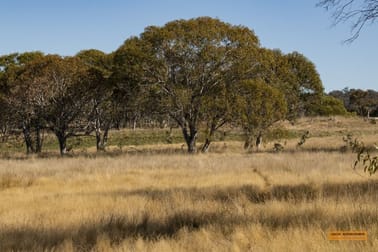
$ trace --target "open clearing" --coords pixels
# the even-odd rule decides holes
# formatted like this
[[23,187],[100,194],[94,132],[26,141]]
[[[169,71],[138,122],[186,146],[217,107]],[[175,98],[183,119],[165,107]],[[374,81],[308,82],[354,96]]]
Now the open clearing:
[[[378,175],[369,176],[360,169],[354,170],[352,166],[357,155],[348,151],[341,151],[344,144],[341,137],[349,132],[370,145],[378,142],[378,126],[359,119],[339,118],[330,120],[318,118],[302,120],[295,126],[284,126],[291,129],[308,130],[313,134],[300,150],[294,146],[299,139],[287,139],[283,153],[274,153],[270,142],[259,153],[244,153],[241,142],[233,141],[216,143],[211,153],[194,155],[181,154],[179,145],[155,145],[140,147],[136,153],[125,147],[124,153],[95,155],[84,154],[66,158],[41,158],[16,155],[12,158],[0,160],[0,251],[106,251],[110,250],[125,251],[375,251],[378,246]],[[327,232],[335,230],[363,230],[368,232],[368,241],[328,241]],[[178,150],[165,153],[151,151],[165,148]]]

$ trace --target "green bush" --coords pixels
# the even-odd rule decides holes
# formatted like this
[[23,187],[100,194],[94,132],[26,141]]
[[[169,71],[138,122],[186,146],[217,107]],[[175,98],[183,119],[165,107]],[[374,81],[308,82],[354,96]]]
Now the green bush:
[[309,108],[308,114],[314,116],[325,116],[340,115],[344,115],[344,116],[349,114],[344,105],[342,101],[334,97],[326,95],[322,95],[321,99],[319,104],[312,104]]

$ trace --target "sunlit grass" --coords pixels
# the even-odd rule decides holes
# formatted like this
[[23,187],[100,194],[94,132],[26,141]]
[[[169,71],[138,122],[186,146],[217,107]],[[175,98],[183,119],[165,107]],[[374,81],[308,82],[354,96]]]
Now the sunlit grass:
[[[219,142],[212,146],[209,154],[187,155],[180,144],[149,144],[125,147],[121,151],[115,146],[106,153],[96,154],[93,149],[84,153],[76,152],[65,158],[60,158],[57,153],[48,153],[42,157],[11,154],[8,159],[0,159],[0,247],[0,251],[180,251],[375,251],[378,244],[378,179],[352,167],[356,155],[350,151],[340,151],[344,144],[341,133],[324,137],[312,135],[301,148],[297,148],[297,138],[287,139],[283,152],[273,153],[273,142],[266,143],[259,152],[247,153],[242,149],[243,143],[236,141]],[[327,233],[332,230],[368,230],[368,241],[328,241]],[[378,141],[374,126],[360,123],[363,130],[359,136],[368,145]],[[344,130],[357,132],[357,126]]]
[[[58,248],[63,250],[98,249],[109,249],[171,251],[184,250],[243,251],[247,248],[273,251],[277,249],[290,250],[290,245],[286,239],[296,239],[296,251],[310,247],[319,250],[336,248],[373,250],[377,242],[378,210],[376,203],[378,196],[378,181],[352,169],[350,165],[354,157],[352,153],[303,152],[303,153],[216,154],[189,156],[185,155],[128,155],[115,158],[102,157],[96,158],[61,158],[17,160],[1,160],[1,183],[0,200],[7,203],[0,205],[0,250],[18,249],[37,250]],[[350,247],[328,241],[325,234],[332,229],[361,229],[369,231],[369,242],[355,243]]]

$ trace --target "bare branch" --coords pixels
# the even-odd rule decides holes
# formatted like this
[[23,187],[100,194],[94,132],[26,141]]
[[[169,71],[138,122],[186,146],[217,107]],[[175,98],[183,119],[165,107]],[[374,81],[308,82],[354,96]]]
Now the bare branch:
[[334,25],[338,25],[340,23],[351,22],[351,37],[345,40],[346,43],[350,43],[357,39],[362,31],[366,24],[370,24],[375,22],[378,17],[378,0],[320,0],[316,6],[325,8],[328,11],[333,10],[332,16],[334,20]]

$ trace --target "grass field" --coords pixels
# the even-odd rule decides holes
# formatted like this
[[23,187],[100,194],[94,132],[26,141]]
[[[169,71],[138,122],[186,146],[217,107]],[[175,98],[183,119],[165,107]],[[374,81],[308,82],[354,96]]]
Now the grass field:
[[[19,152],[0,160],[0,251],[230,251],[375,251],[378,246],[378,175],[369,176],[360,169],[352,169],[356,154],[343,150],[342,136],[350,132],[368,145],[378,142],[378,126],[355,118],[306,118],[294,125],[284,124],[279,126],[290,132],[310,131],[311,136],[301,148],[296,147],[297,139],[292,137],[279,139],[286,146],[282,153],[273,153],[272,148],[273,142],[269,142],[257,153],[245,153],[242,148],[243,144],[235,139],[215,143],[209,154],[187,155],[181,149],[181,143],[163,144],[126,145],[121,151],[116,145],[110,147],[110,152],[97,155],[89,148],[82,152],[76,152],[69,157],[61,158],[49,152],[43,157],[27,157]],[[328,241],[327,232],[336,230],[362,230],[368,232],[368,241]]]

